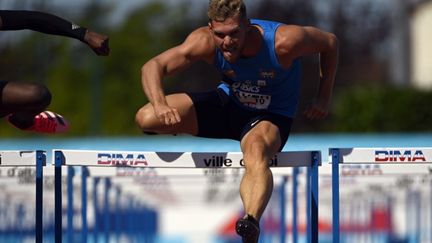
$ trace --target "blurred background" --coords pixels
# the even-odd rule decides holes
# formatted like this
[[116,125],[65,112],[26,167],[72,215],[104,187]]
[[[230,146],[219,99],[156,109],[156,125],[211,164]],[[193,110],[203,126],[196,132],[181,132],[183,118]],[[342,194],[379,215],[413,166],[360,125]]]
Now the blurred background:
[[[97,57],[87,46],[75,40],[25,30],[0,32],[0,79],[42,82],[52,91],[53,99],[49,109],[63,115],[71,124],[71,130],[66,134],[49,138],[39,135],[26,133],[10,127],[4,120],[0,120],[0,149],[50,149],[60,147],[75,149],[166,150],[171,151],[204,150],[239,151],[238,144],[228,140],[220,142],[182,137],[166,137],[158,138],[143,136],[134,122],[135,113],[147,100],[142,90],[140,80],[140,68],[149,59],[170,47],[181,43],[193,29],[207,24],[206,11],[208,0],[167,0],[163,1],[137,0],[118,1],[114,0],[0,0],[0,9],[20,9],[44,11],[60,16],[92,30],[110,36],[111,53],[109,57]],[[336,34],[340,42],[340,55],[333,100],[329,117],[323,121],[310,121],[299,115],[292,128],[292,135],[285,149],[290,150],[320,149],[324,152],[323,159],[328,162],[325,153],[330,146],[432,146],[432,49],[430,42],[432,35],[432,0],[245,0],[250,18],[270,19],[288,24],[311,25]],[[208,183],[215,186],[218,180],[224,182],[214,188],[206,187],[208,197],[217,191],[227,198],[223,207],[206,207],[213,198],[187,204],[180,204],[175,207],[152,207],[158,214],[158,220],[148,222],[158,237],[146,240],[150,242],[238,242],[237,238],[208,238],[210,234],[221,234],[225,226],[230,229],[230,222],[242,213],[237,191],[239,181],[228,172],[219,172],[216,177],[201,178],[186,185]],[[417,208],[425,208],[422,215],[432,215],[430,177],[406,176],[410,182],[421,189],[404,193],[402,199],[389,192],[372,204],[379,208],[346,202],[345,212],[362,211],[367,216],[356,218],[363,223],[373,219],[373,215],[381,213],[381,227],[391,236],[375,239],[366,237],[346,238],[347,242],[431,242],[432,219],[424,217],[424,231],[420,231],[420,224],[410,224],[408,214]],[[186,71],[163,80],[166,93],[211,89],[217,85],[221,76],[205,63],[197,63]],[[315,96],[318,81],[318,56],[303,57],[301,109]],[[21,214],[7,215],[8,208],[0,203],[0,214],[16,228],[22,227],[14,221]],[[269,211],[268,221],[272,222],[279,209],[272,203],[274,209]],[[207,221],[188,226],[180,219],[189,218],[193,221]],[[383,209],[391,208],[398,212],[397,216],[391,217]],[[321,230],[328,233],[332,223],[328,219]],[[392,185],[396,188],[406,179],[396,178]],[[368,194],[363,191],[354,196],[365,199]],[[268,237],[264,242],[280,242],[275,238]],[[389,204],[391,198],[399,198],[399,203]],[[179,183],[171,177],[162,177],[172,183]],[[140,207],[134,213],[149,213]],[[30,199],[17,196],[19,202]],[[126,237],[121,242],[135,241]],[[96,223],[97,213],[90,219]],[[6,196],[2,196],[0,202],[6,202]],[[192,240],[185,235],[198,236]],[[345,198],[353,198],[350,191]],[[415,207],[419,203],[424,207]],[[108,242],[104,237],[101,242]]]
[[[134,122],[134,115],[138,108],[147,102],[140,85],[140,68],[147,60],[166,49],[182,42],[190,31],[207,23],[206,13],[207,1],[190,0],[172,1],[157,1],[135,0],[122,1],[106,0],[79,1],[51,0],[1,0],[0,5],[1,9],[32,9],[51,12],[95,31],[109,35],[112,52],[108,58],[99,57],[79,41],[27,31],[2,32],[0,36],[0,78],[4,80],[25,80],[45,83],[52,91],[53,99],[50,109],[64,115],[72,124],[72,129],[66,136],[90,136],[141,135]],[[313,25],[336,34],[340,41],[340,59],[331,114],[327,120],[316,122],[309,121],[299,116],[294,125],[293,132],[418,132],[431,131],[432,118],[431,103],[432,74],[431,49],[428,41],[432,35],[429,27],[431,11],[430,1],[422,0],[357,0],[287,1],[271,0],[267,1],[249,0],[247,4],[250,17],[277,20],[288,24]],[[199,63],[184,73],[165,79],[166,93],[189,90],[202,90],[214,88],[220,77],[209,65]],[[316,91],[318,76],[318,56],[303,58],[302,98],[300,109],[312,99]],[[0,135],[11,137],[33,136],[10,128],[7,124],[1,124]]]

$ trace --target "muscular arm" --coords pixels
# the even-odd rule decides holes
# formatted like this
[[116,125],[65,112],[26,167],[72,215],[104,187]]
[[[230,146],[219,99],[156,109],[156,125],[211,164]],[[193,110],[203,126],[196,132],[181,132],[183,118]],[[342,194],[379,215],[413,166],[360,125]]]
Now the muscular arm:
[[66,20],[51,14],[35,11],[9,10],[0,10],[0,16],[2,20],[1,30],[19,30],[28,29],[48,34],[59,35],[65,36],[73,38],[84,41],[84,37],[87,29],[76,25]]
[[192,32],[183,43],[164,52],[145,63],[141,69],[141,80],[144,91],[150,102],[153,106],[157,117],[162,120],[167,120],[167,115],[179,123],[180,119],[176,111],[169,107],[166,101],[162,85],[162,81],[163,77],[170,75],[185,69],[198,60],[203,60],[211,63],[214,53],[214,45],[208,31],[207,27],[203,27]]
[[77,39],[87,44],[97,55],[109,55],[108,37],[88,30],[87,28],[81,27],[57,16],[51,14],[35,11],[11,10],[0,10],[0,30],[20,30],[27,29],[49,34],[69,37],[72,38]]
[[305,110],[304,114],[308,117],[312,119],[322,118],[326,116],[329,108],[338,61],[338,41],[335,35],[331,33],[325,32],[313,27],[284,26],[278,31],[279,37],[276,43],[276,47],[278,52],[278,56],[280,61],[283,66],[288,67],[295,58],[318,53],[320,58],[320,80],[317,95],[314,103]]

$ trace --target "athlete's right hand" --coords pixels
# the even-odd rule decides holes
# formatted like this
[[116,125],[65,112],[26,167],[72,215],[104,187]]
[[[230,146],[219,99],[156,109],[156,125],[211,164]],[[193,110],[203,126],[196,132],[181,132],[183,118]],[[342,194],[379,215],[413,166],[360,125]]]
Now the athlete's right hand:
[[166,105],[158,104],[160,105],[153,105],[154,111],[156,116],[159,120],[161,122],[166,125],[174,125],[178,123],[180,123],[181,120],[180,115],[177,109]]
[[85,42],[89,45],[89,46],[97,55],[104,56],[108,56],[110,52],[109,43],[109,37],[89,30],[88,29],[84,37]]

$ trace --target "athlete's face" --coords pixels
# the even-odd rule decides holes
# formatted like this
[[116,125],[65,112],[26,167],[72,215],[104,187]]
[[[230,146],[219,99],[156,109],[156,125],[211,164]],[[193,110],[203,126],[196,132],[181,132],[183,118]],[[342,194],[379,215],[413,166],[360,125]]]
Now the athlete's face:
[[227,18],[224,22],[212,21],[209,23],[209,27],[213,35],[214,40],[216,45],[222,52],[225,59],[230,62],[234,62],[240,56],[243,49],[245,43],[245,39],[248,28],[248,21],[242,20],[238,16],[236,17]]

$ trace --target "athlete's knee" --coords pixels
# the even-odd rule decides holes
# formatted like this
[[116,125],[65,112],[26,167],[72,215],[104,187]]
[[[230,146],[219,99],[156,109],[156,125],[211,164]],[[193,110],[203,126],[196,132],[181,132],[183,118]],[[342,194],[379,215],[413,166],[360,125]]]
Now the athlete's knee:
[[140,108],[137,112],[135,116],[135,121],[138,126],[144,131],[152,131],[151,121],[154,120],[154,112],[151,106],[151,105],[148,104]]
[[244,157],[245,167],[249,170],[260,171],[268,169],[268,161],[270,161],[271,153],[270,149],[263,140],[259,138],[255,138],[250,136],[246,142],[242,144],[242,149]]
[[29,106],[37,108],[44,109],[51,103],[52,96],[51,93],[47,87],[41,84],[29,84],[25,89],[25,93],[27,101]]
[[248,135],[246,139],[242,144],[242,148],[245,154],[250,155],[253,157],[263,157],[268,149],[268,147],[262,137],[252,134],[248,134]]

